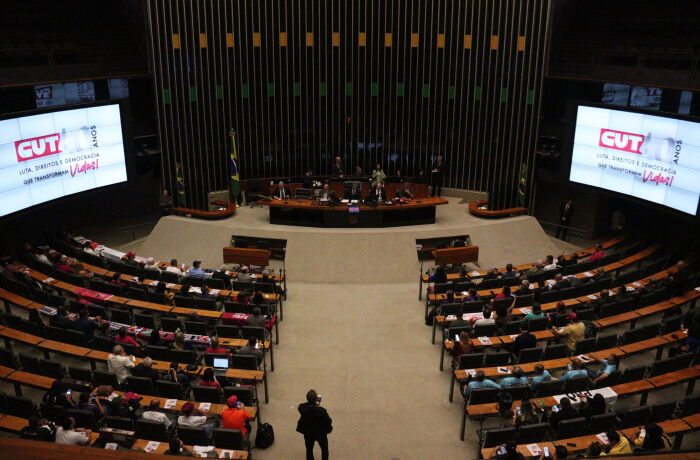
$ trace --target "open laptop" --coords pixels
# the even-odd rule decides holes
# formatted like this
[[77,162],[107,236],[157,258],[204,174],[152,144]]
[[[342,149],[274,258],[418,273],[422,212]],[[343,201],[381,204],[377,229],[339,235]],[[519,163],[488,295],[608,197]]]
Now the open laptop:
[[229,366],[229,362],[227,358],[214,358],[213,361],[214,374],[217,376],[226,376]]

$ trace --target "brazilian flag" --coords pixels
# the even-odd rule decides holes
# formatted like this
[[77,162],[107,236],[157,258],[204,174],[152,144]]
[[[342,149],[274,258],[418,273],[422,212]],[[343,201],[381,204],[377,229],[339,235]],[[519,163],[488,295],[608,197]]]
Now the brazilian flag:
[[186,201],[185,194],[183,177],[182,168],[182,164],[177,164],[176,167],[177,183],[179,202],[181,207],[186,207]]
[[231,181],[231,192],[234,198],[235,199],[240,194],[239,177],[238,158],[237,154],[236,141],[236,134],[234,130],[230,131],[230,135],[232,138],[232,147],[230,157]]
[[520,207],[524,206],[525,199],[526,181],[527,165],[523,163],[521,170],[521,176],[518,189],[518,200]]

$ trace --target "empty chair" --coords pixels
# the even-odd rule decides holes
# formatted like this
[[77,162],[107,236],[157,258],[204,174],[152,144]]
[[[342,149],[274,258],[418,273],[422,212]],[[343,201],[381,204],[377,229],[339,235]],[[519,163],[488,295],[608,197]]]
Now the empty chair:
[[597,285],[596,289],[597,291],[601,291],[606,289],[610,289],[612,286],[612,279],[610,278],[604,278],[598,281],[597,280]]
[[489,367],[505,365],[509,364],[510,360],[510,354],[506,351],[500,351],[502,352],[488,353],[484,354],[484,366]]
[[452,283],[435,283],[433,287],[433,293],[437,295],[438,294],[445,294],[447,291],[452,289]]
[[612,302],[606,304],[601,307],[599,315],[598,314],[599,318],[606,318],[614,316],[618,314],[618,306],[617,302]]
[[577,293],[577,288],[575,287],[568,287],[570,288],[565,288],[560,290],[559,293],[559,300],[567,300],[576,297]]
[[559,379],[554,381],[548,381],[540,382],[534,394],[534,398],[540,398],[549,396],[553,396],[561,394],[562,390],[563,383]]
[[134,431],[135,429],[134,421],[129,418],[114,416],[107,416],[102,419],[102,424],[104,427],[122,430],[130,431]]
[[564,382],[563,389],[564,393],[571,393],[580,392],[588,390],[589,384],[589,380],[587,376],[581,376],[577,377],[573,377],[565,380]]
[[622,384],[643,379],[647,369],[647,365],[640,365],[627,368],[622,372],[620,379],[619,384]]
[[588,338],[590,339],[585,339],[577,341],[572,356],[576,356],[593,352],[596,350],[596,338]]
[[246,310],[246,305],[241,303],[229,301],[225,301],[224,304],[224,311],[228,313],[246,313],[247,309]]
[[494,311],[499,307],[505,306],[506,308],[511,306],[512,302],[513,302],[512,298],[508,297],[509,298],[497,299],[499,300],[494,300],[492,304],[492,310],[495,310]]
[[532,332],[545,330],[548,328],[549,320],[546,316],[541,318],[530,319],[528,325],[528,331]]
[[16,369],[19,367],[19,360],[15,356],[11,350],[4,348],[0,348],[0,366],[9,367],[7,368]]
[[132,320],[131,315],[128,310],[111,309],[111,315],[112,321],[122,324],[128,325],[132,325]]
[[21,331],[28,334],[40,337],[42,334],[42,330],[38,324],[32,321],[22,319],[20,320],[19,329]]
[[553,324],[554,326],[559,328],[564,327],[568,324],[568,315],[562,314],[555,316],[555,318]]
[[634,303],[634,298],[629,297],[631,298],[624,299],[618,302],[618,313],[620,314],[629,312],[635,309],[636,307]]
[[176,318],[171,318],[161,317],[160,323],[163,331],[168,332],[176,332],[177,328],[183,330],[184,327],[180,319]]
[[528,385],[515,385],[509,386],[502,390],[509,393],[514,401],[520,401],[528,399],[530,395],[530,389]]
[[609,413],[596,415],[591,416],[588,422],[587,427],[586,434],[591,435],[597,434],[603,432],[607,432],[612,429],[614,429],[617,423],[617,417],[615,413]]
[[601,335],[597,336],[596,341],[596,350],[601,351],[599,350],[604,350],[616,347],[617,345],[617,334],[607,334],[605,335]]
[[197,364],[201,361],[201,357],[198,357],[196,353],[192,350],[182,350],[172,349],[170,352],[172,360],[182,364]]
[[484,280],[479,284],[478,289],[481,290],[488,290],[500,288],[502,286],[502,282],[500,278],[493,278],[495,279]]
[[263,293],[272,294],[276,293],[275,292],[275,284],[273,283],[267,283],[259,281],[254,283],[254,287],[255,291],[259,291]]
[[[548,431],[548,423],[536,423],[538,424],[527,425],[523,425],[519,428],[517,436],[517,440],[518,444],[526,444],[542,442],[546,438]],[[614,413],[613,416],[614,419]]]
[[160,292],[148,292],[146,293],[147,301],[149,302],[161,304],[165,304],[166,302],[166,298],[164,293]]
[[517,431],[515,427],[506,427],[508,428],[494,429],[490,429],[486,430],[482,433],[483,437],[483,441],[482,448],[492,448],[501,444],[503,444],[510,440],[512,440],[516,438]]
[[221,391],[217,387],[194,385],[192,388],[193,397],[196,402],[208,402],[214,404],[221,404],[222,400],[222,396]]
[[528,348],[520,350],[518,357],[513,356],[514,363],[519,364],[530,363],[540,361],[542,356],[542,349],[537,347],[533,348]]
[[107,352],[111,352],[115,344],[115,340],[105,337],[99,336],[95,336],[91,343],[92,348],[95,350]]
[[22,418],[27,418],[38,414],[38,409],[36,404],[30,399],[23,397],[15,396],[8,394],[5,397],[4,414]]
[[254,289],[253,283],[249,281],[232,281],[232,290],[238,292],[238,291],[242,291]]
[[542,357],[542,361],[546,361],[556,359],[564,358],[568,356],[568,348],[566,344],[557,344],[555,345],[548,345],[544,350]]
[[505,324],[503,328],[503,331],[504,335],[515,335],[520,334],[520,329],[521,325],[525,324],[525,320],[522,320],[518,321],[511,321]]
[[136,421],[136,429],[140,439],[145,439],[154,441],[165,442],[165,443],[169,442],[170,437],[164,423],[140,419]]
[[80,381],[89,382],[91,383],[93,380],[93,374],[91,370],[86,368],[73,366],[68,367],[69,378]]
[[94,317],[100,316],[102,318],[106,319],[111,317],[106,308],[102,306],[93,304],[89,304],[87,308],[89,316]]
[[558,301],[559,291],[555,290],[553,291],[545,291],[540,294],[540,303],[543,304],[554,302]]
[[206,283],[205,279],[203,279],[200,277],[187,275],[185,279],[184,283],[190,284],[191,286],[200,287],[204,286]]
[[152,395],[150,396],[156,395],[155,390],[153,386],[153,381],[151,378],[130,376],[126,379],[126,384],[128,391],[133,392],[139,394]]
[[198,297],[194,299],[196,308],[205,310],[214,311],[217,309],[216,300],[214,299],[200,298]]
[[517,276],[513,276],[513,277],[506,278],[502,278],[502,282],[503,286],[507,286],[512,287],[517,286],[520,284],[520,280]]
[[39,363],[40,365],[39,371],[38,373],[43,376],[56,379],[62,379],[64,376],[64,371],[63,367],[60,362],[44,359],[40,359]]
[[193,308],[194,306],[194,301],[192,297],[186,296],[175,295],[174,298],[174,302],[176,307],[185,308]]
[[554,434],[553,440],[557,441],[557,440],[580,436],[585,431],[586,427],[586,417],[579,417],[573,419],[567,420],[563,420],[558,423],[557,428]]
[[238,326],[226,325],[216,325],[216,336],[223,338],[240,338],[240,330]]
[[39,359],[33,356],[23,353],[19,353],[18,357],[23,371],[35,374],[39,374],[41,365],[40,364]]
[[462,306],[463,308],[463,313],[477,313],[482,311],[483,310],[484,302],[480,300],[476,300],[478,301],[472,301],[464,302]]
[[75,428],[84,428],[89,429],[95,431],[99,428],[93,412],[88,410],[67,409],[67,416],[75,418]]
[[231,362],[230,367],[236,369],[254,370],[258,370],[258,365],[256,356],[246,355],[237,355],[235,354],[231,356]]
[[584,321],[591,321],[594,319],[595,313],[595,309],[593,308],[588,308],[590,309],[579,310],[577,313],[577,318],[579,322]]
[[660,327],[661,326],[657,323],[653,323],[643,327],[643,340],[646,340],[657,337],[659,333]]
[[158,380],[156,383],[156,387],[158,394],[161,398],[172,399],[185,400],[189,400],[189,392],[184,392],[182,385],[178,382],[173,382],[162,380]]
[[497,328],[495,324],[491,325],[475,325],[473,329],[473,337],[491,337],[495,335]]
[[585,296],[590,295],[596,292],[597,292],[597,284],[594,282],[590,282],[588,283],[584,283],[579,289],[579,295],[581,296]]
[[67,329],[64,332],[64,338],[62,341],[70,344],[82,347],[86,347],[88,346],[86,337],[84,333],[80,331]]
[[242,238],[236,238],[234,241],[234,247],[239,248],[248,248],[248,245],[247,240],[246,240]]
[[151,329],[156,329],[155,319],[152,315],[148,314],[134,314],[134,320],[136,326]]
[[626,331],[621,335],[620,340],[620,345],[622,346],[637,342],[643,340],[644,327],[637,327],[639,328],[630,329]]
[[212,435],[215,447],[219,449],[227,449],[243,451],[250,450],[247,440],[249,434],[244,438],[242,430],[221,428],[214,428]]
[[133,286],[128,292],[128,297],[135,300],[143,301],[147,301],[147,295],[145,290],[140,288],[141,287]]
[[266,333],[266,329],[262,327],[248,326],[242,326],[241,329],[241,337],[246,339],[251,337],[254,337],[260,341],[265,341],[267,336]]
[[664,335],[675,332],[681,329],[681,325],[683,317],[680,314],[675,316],[669,317],[663,320],[660,335]]
[[694,357],[694,353],[690,352],[686,353],[683,353],[675,356],[673,363],[673,371],[681,370],[689,367],[693,361]]
[[173,283],[176,284],[180,283],[180,279],[179,274],[175,272],[163,271],[162,270],[161,274],[162,281],[169,283]]
[[650,369],[648,378],[651,378],[668,373],[673,371],[673,366],[674,358],[669,358],[656,361],[652,364]]
[[66,408],[61,405],[55,405],[47,404],[42,402],[40,406],[41,416],[57,424],[62,424],[67,417],[66,412]]
[[524,295],[520,295],[516,296],[515,306],[513,307],[517,308],[526,307],[533,305],[533,298],[532,294],[528,294]]
[[468,395],[468,405],[475,405],[482,404],[493,403],[497,402],[500,389],[492,388],[477,388],[470,391]]
[[700,394],[696,394],[694,395],[690,395],[685,397],[679,406],[679,411],[678,418],[687,417],[699,413],[700,413]]
[[649,420],[650,423],[659,423],[671,419],[676,410],[677,405],[676,401],[669,401],[661,403],[653,404],[651,408]]
[[219,278],[208,278],[206,281],[207,286],[208,286],[212,289],[218,289],[220,290],[227,289],[227,286],[224,280]]
[[206,323],[194,321],[185,321],[185,330],[188,334],[203,335],[207,335],[208,333],[207,327]]
[[158,361],[163,361],[168,362],[172,361],[171,358],[170,350],[168,347],[147,345],[144,350],[144,355],[153,359],[151,360]]
[[643,426],[647,423],[651,413],[651,409],[648,405],[628,409],[618,420],[618,428],[623,429],[640,426]]
[[210,440],[209,439],[205,428],[198,428],[186,426],[178,425],[177,430],[178,436],[182,442],[186,445],[193,445],[206,446],[210,444]]

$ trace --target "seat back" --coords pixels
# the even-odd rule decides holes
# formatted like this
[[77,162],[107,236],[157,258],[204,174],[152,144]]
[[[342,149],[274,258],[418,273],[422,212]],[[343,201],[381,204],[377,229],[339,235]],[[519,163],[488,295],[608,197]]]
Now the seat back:
[[215,428],[213,431],[212,436],[215,447],[219,449],[227,449],[243,451],[248,450],[245,444],[242,431],[237,429]]
[[196,308],[204,310],[215,311],[217,306],[216,305],[216,300],[214,299],[210,299],[198,297],[194,299]]
[[577,316],[579,321],[591,321],[594,319],[595,313],[595,309],[591,308],[587,309],[577,311]]
[[555,442],[557,440],[569,438],[578,436],[585,431],[586,425],[586,417],[579,417],[573,419],[567,420],[563,420],[558,423],[554,438]]
[[70,378],[76,380],[92,383],[93,379],[93,374],[91,369],[80,367],[73,366],[69,366],[68,369]]
[[542,442],[546,437],[548,430],[549,425],[546,423],[535,423],[537,424],[525,425],[521,426],[518,431],[517,440],[518,444],[526,444]]
[[620,345],[626,345],[637,342],[642,340],[643,336],[643,332],[644,328],[639,326],[638,328],[630,329],[624,332],[621,337],[620,341]]
[[176,307],[185,308],[193,308],[194,306],[194,301],[192,297],[186,296],[175,295],[174,298],[174,302]]
[[553,324],[556,327],[565,327],[568,323],[568,315],[564,314],[560,314],[555,317]]
[[607,378],[605,380],[603,384],[605,386],[614,386],[619,384],[620,382],[621,376],[622,374],[620,370],[616,370],[612,372],[611,372]]
[[694,395],[686,396],[684,400],[681,402],[680,407],[679,417],[685,417],[699,413],[700,413],[700,393]]
[[196,353],[192,350],[180,350],[172,349],[170,352],[173,361],[184,364],[195,364],[197,361],[197,357]]
[[673,371],[673,367],[674,359],[672,358],[668,358],[666,359],[658,360],[653,363],[650,370],[648,378],[651,378],[668,373]]
[[635,309],[636,307],[634,302],[634,298],[629,297],[618,302],[618,306],[617,307],[619,314],[629,312]]
[[185,321],[185,331],[190,334],[205,335],[209,334],[208,333],[207,327],[206,323],[195,321]]
[[178,436],[182,442],[186,445],[195,445],[206,446],[210,444],[210,441],[207,435],[205,428],[201,427],[199,428],[179,425],[177,429]]
[[505,324],[503,328],[503,331],[504,335],[515,335],[520,333],[520,326],[526,323],[523,319],[518,321],[511,321]]
[[515,385],[506,387],[503,391],[510,394],[513,400],[513,401],[529,399],[528,398],[530,395],[530,389],[528,385]]
[[255,291],[259,291],[263,293],[272,294],[276,293],[275,292],[275,287],[274,283],[268,283],[259,281],[254,283],[254,287]]
[[546,316],[541,318],[530,319],[528,325],[528,330],[532,332],[537,331],[542,331],[548,329],[549,320]]
[[614,316],[618,314],[618,306],[617,302],[610,302],[603,305],[600,309],[599,318],[606,318]]
[[520,364],[536,362],[540,361],[542,356],[542,349],[535,347],[533,348],[528,348],[520,350],[519,354],[517,358],[517,363]]
[[162,380],[158,380],[156,383],[156,388],[160,397],[170,399],[186,400],[189,398],[184,393],[182,385],[178,382],[174,382]]
[[62,424],[65,420],[67,416],[65,407],[61,405],[53,405],[47,404],[42,402],[40,406],[41,416],[57,424]]
[[458,369],[475,369],[481,367],[483,362],[483,354],[479,353],[472,354],[461,354],[458,365]]
[[463,309],[463,313],[477,313],[483,311],[484,301],[480,300],[475,300],[477,301],[468,301],[463,303],[462,305]]
[[568,349],[566,344],[557,344],[555,345],[548,345],[545,349],[543,353],[542,360],[545,361],[556,359],[565,358],[568,354]]
[[503,286],[507,286],[512,287],[517,286],[520,284],[520,280],[517,276],[513,276],[511,277],[502,278],[501,277]]
[[508,297],[508,298],[499,299],[493,301],[492,308],[494,311],[499,307],[505,306],[506,308],[511,306],[510,305],[514,302],[512,298]]
[[588,376],[581,376],[569,378],[564,381],[563,390],[566,393],[571,393],[584,391],[588,390],[590,382]]
[[151,378],[144,377],[128,376],[126,382],[126,386],[129,392],[133,392],[139,394],[151,395],[152,396],[157,395],[153,386],[153,382]]
[[184,329],[184,326],[179,318],[171,318],[161,317],[160,323],[163,331],[168,332],[174,332],[178,329]]
[[600,335],[596,337],[596,350],[604,350],[612,348],[617,346],[617,334],[607,334],[605,335]]
[[16,369],[19,367],[19,362],[17,358],[16,358],[11,350],[4,348],[0,348],[0,366],[9,367],[7,368]]
[[87,340],[85,334],[81,331],[67,329],[64,332],[64,337],[63,341],[70,344],[82,347],[87,347]]
[[682,319],[683,319],[682,315],[677,315],[675,316],[669,317],[663,320],[662,327],[660,334],[664,335],[678,331],[681,327]]
[[99,336],[95,336],[91,344],[93,349],[98,351],[111,352],[115,344],[115,340],[105,337]]
[[152,329],[156,329],[156,324],[153,315],[149,314],[134,314],[134,320],[136,326],[141,327]]
[[535,392],[534,395],[535,398],[539,398],[561,394],[562,390],[562,381],[558,380],[548,381],[539,383]]
[[643,340],[647,340],[653,338],[655,338],[659,333],[660,327],[659,323],[654,322],[643,327]]
[[500,389],[492,388],[477,388],[470,391],[468,397],[468,405],[484,404],[497,402]]
[[497,289],[501,287],[502,286],[502,282],[500,278],[494,278],[496,279],[483,280],[478,286],[478,290],[486,290]]
[[[40,359],[39,363],[40,367],[39,370],[39,374],[49,378],[60,379],[64,378],[64,372],[63,367],[60,362],[44,359]],[[91,378],[86,381],[91,382]]]
[[224,280],[219,278],[208,278],[206,281],[207,286],[208,286],[213,289],[217,289],[222,290],[227,288],[226,284]]
[[34,415],[38,415],[38,409],[36,404],[30,399],[23,397],[15,396],[8,394],[5,397],[5,402],[4,413],[17,417],[24,418],[28,418]]
[[659,423],[671,419],[676,410],[677,403],[674,399],[674,401],[670,401],[654,404],[651,407],[649,422],[654,423]]
[[161,274],[162,280],[169,283],[179,284],[180,280],[179,274],[174,272],[168,271],[163,271]]
[[225,301],[227,302],[224,302],[224,311],[228,313],[246,313],[247,309],[246,310],[246,305],[241,303],[229,301]]
[[89,315],[89,316],[94,317],[99,316],[102,318],[109,318],[110,316],[108,313],[106,308],[102,306],[93,304],[89,304],[87,308]]
[[258,370],[258,365],[256,357],[251,355],[237,355],[235,354],[231,356],[231,368],[237,369],[254,370]]
[[556,289],[552,291],[545,291],[540,294],[540,303],[543,304],[554,302],[558,300],[559,293]]
[[135,431],[134,421],[129,418],[113,416],[107,416],[102,419],[102,426],[115,429],[130,431]]
[[147,301],[147,291],[138,287],[133,286],[128,292],[128,297],[135,300],[146,301]]
[[645,405],[645,406],[636,407],[628,409],[621,418],[618,428],[623,429],[639,426],[644,426],[648,421],[651,414],[651,410],[650,406]]
[[69,409],[66,411],[68,417],[73,417],[75,420],[75,424],[76,428],[84,428],[89,429],[95,431],[98,429],[97,423],[93,412],[88,410]]
[[575,356],[582,354],[586,354],[592,352],[596,350],[596,338],[588,338],[590,339],[585,339],[577,341],[575,347],[573,354]]
[[254,337],[260,341],[264,341],[266,337],[266,332],[265,328],[261,327],[247,326],[241,326],[241,336],[243,339],[247,339],[251,337]]
[[578,291],[576,287],[569,287],[567,288],[561,289],[559,293],[559,300],[567,300],[576,297]]
[[607,413],[605,414],[593,415],[588,422],[587,427],[586,434],[591,435],[603,432],[607,432],[610,430],[614,429],[617,422],[617,417],[615,413]]
[[163,423],[141,419],[136,421],[136,427],[139,438],[155,441],[169,443],[169,436],[166,428]]
[[166,302],[166,298],[164,293],[160,292],[148,292],[146,293],[147,299],[147,301],[154,303],[163,304],[167,303]]
[[498,327],[494,324],[488,325],[490,324],[482,324],[478,325],[475,325],[473,329],[473,337],[490,337],[495,336]]
[[187,275],[185,279],[185,283],[192,285],[190,286],[200,287],[204,286],[206,284],[206,280],[200,277],[196,276]]
[[517,432],[516,427],[506,427],[508,428],[491,429],[485,430],[484,439],[483,443],[482,448],[492,448],[501,444],[505,443],[509,440],[515,439]]
[[238,326],[228,325],[216,325],[216,333],[218,337],[225,338],[240,338],[240,329]]
[[675,356],[673,363],[673,371],[676,371],[688,368],[693,361],[694,357],[694,353],[690,352],[686,353],[683,353]]
[[619,384],[622,384],[643,379],[647,369],[647,365],[640,365],[626,368],[622,373],[620,379]]
[[516,308],[525,307],[533,305],[533,295],[531,294],[527,294],[525,295],[520,295],[516,296],[515,307]]
[[19,352],[18,357],[23,371],[34,374],[39,374],[41,366],[38,358],[28,354]]
[[248,281],[232,281],[232,290],[235,291],[240,291],[251,290],[254,288],[253,283],[254,282]]
[[198,385],[192,386],[192,391],[194,398],[195,402],[208,402],[214,404],[221,404],[221,391],[216,387],[204,386]]
[[46,325],[44,329],[44,337],[49,340],[58,341],[62,341],[64,337],[63,335],[64,329],[57,327]]
[[433,287],[433,290],[434,294],[445,294],[447,291],[452,289],[453,284],[451,283],[435,283]]
[[132,325],[132,320],[130,312],[127,310],[111,309],[111,315],[112,321],[119,323],[128,325]]
[[153,359],[151,360],[158,361],[163,361],[168,362],[172,361],[171,358],[170,349],[167,347],[159,346],[147,345],[144,350],[144,355]]
[[501,352],[489,353],[484,354],[484,366],[487,367],[506,365],[510,362],[510,354],[506,351],[499,351]]

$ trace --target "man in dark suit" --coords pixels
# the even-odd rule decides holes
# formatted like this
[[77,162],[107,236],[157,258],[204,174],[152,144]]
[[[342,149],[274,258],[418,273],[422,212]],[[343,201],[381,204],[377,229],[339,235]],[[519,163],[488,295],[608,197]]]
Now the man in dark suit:
[[296,431],[304,435],[306,450],[306,460],[314,460],[313,452],[314,444],[318,442],[322,452],[322,460],[328,460],[329,456],[327,435],[332,432],[332,421],[325,408],[320,407],[321,398],[314,390],[310,390],[306,396],[307,402],[300,404],[298,407],[301,416],[298,422]]
[[306,173],[302,176],[301,180],[304,188],[312,188],[313,186],[313,182],[311,177],[313,173],[312,169],[308,169]]
[[339,202],[340,200],[336,195],[334,191],[330,189],[329,184],[325,182],[323,190],[320,195],[321,200],[328,201]]
[[436,196],[437,191],[437,196],[441,196],[441,191],[444,174],[445,164],[444,164],[442,156],[438,156],[436,161],[433,165],[432,174],[432,181],[433,189],[432,187],[431,197]]
[[355,170],[355,173],[351,176],[356,179],[361,179],[363,176],[363,172],[361,167],[359,166],[357,166]]
[[227,268],[226,264],[222,264],[219,270],[212,273],[212,278],[215,279],[219,279],[223,281],[224,283],[224,289],[230,289],[231,283],[230,285],[231,280],[230,276],[226,274]]
[[536,347],[536,338],[534,334],[528,332],[528,327],[527,322],[522,322],[520,326],[520,334],[515,338],[511,352],[513,356],[518,357],[520,351],[524,349]]
[[526,280],[523,280],[520,285],[520,288],[515,291],[514,293],[516,296],[525,295],[531,294],[531,290],[529,288],[530,283]]
[[357,183],[352,183],[352,184],[351,188],[345,190],[344,197],[344,199],[353,200],[357,200],[361,201],[363,199],[361,190],[358,188]]
[[573,216],[575,210],[572,198],[568,198],[566,202],[561,205],[559,213],[560,217],[556,235],[555,238],[559,238],[561,232],[561,240],[565,240],[568,229],[571,224],[571,219]]
[[378,182],[376,186],[376,187],[371,189],[368,195],[368,198],[371,198],[376,201],[386,201],[387,197],[386,198],[386,193],[381,183]]
[[276,188],[272,194],[272,198],[283,201],[290,198],[291,194],[289,188],[285,187],[283,181],[278,182],[278,188]]
[[566,288],[571,287],[571,284],[568,278],[564,278],[560,273],[555,276],[556,285],[552,286],[552,290],[555,290],[559,291]]
[[332,173],[333,177],[340,178],[344,177],[344,167],[341,161],[341,157],[336,157],[332,169]]

